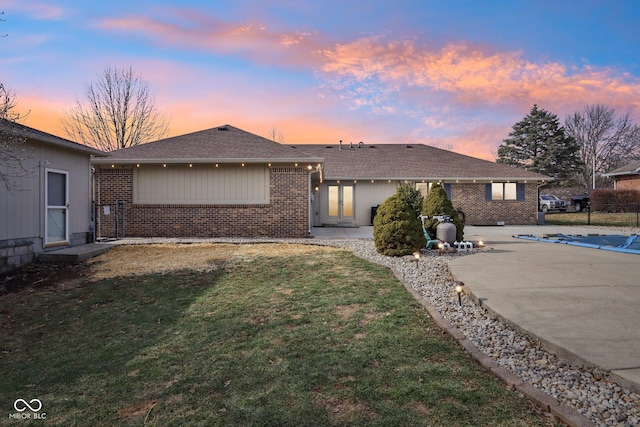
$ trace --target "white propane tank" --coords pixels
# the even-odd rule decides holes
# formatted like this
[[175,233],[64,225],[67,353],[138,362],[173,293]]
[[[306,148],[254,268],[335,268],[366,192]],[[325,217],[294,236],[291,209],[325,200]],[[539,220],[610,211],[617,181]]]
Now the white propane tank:
[[446,242],[450,244],[454,243],[456,240],[456,227],[453,223],[447,222],[442,222],[437,225],[436,230],[436,238],[442,242]]

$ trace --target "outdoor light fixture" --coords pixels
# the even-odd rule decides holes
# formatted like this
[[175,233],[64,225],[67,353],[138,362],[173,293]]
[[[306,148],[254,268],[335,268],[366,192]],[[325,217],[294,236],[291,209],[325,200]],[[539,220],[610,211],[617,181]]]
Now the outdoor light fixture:
[[484,248],[484,243],[481,239],[478,243],[478,247],[481,249]]
[[455,292],[457,293],[458,297],[459,305],[462,306],[461,298],[462,292],[463,294],[464,283],[461,281],[457,281],[452,284],[455,286]]
[[417,251],[413,253],[414,258],[416,263],[416,268],[418,268],[419,264],[420,256],[420,252]]

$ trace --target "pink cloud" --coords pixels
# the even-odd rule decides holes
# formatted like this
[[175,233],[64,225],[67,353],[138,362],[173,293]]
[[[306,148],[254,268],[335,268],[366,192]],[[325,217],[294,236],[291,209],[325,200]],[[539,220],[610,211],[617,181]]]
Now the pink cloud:
[[325,61],[321,70],[330,76],[359,82],[371,80],[381,83],[397,92],[438,93],[443,94],[458,105],[529,105],[541,101],[560,107],[606,102],[616,107],[638,106],[637,101],[640,97],[640,80],[607,68],[584,67],[570,72],[563,64],[553,62],[537,63],[524,59],[521,52],[491,52],[462,43],[451,43],[439,49],[430,49],[411,40],[388,40],[380,35],[333,46],[322,51]]
[[[267,85],[252,76],[224,74],[225,70],[200,69],[163,60],[150,61],[132,57],[122,59],[148,81],[156,95],[158,109],[172,116],[171,136],[229,123],[265,137],[274,125],[284,133],[286,143],[335,143],[339,140],[363,140],[373,143],[406,142],[427,143],[493,161],[495,148],[509,132],[512,125],[526,114],[534,102],[560,116],[578,110],[586,104],[605,103],[621,111],[640,112],[640,79],[612,69],[586,66],[570,68],[558,62],[533,62],[518,51],[502,51],[460,42],[434,47],[413,39],[394,39],[389,33],[339,43],[331,42],[327,36],[316,31],[279,31],[259,20],[248,22],[229,22],[196,10],[180,9],[158,17],[133,15],[101,20],[95,24],[101,29],[117,34],[136,34],[157,44],[247,58],[261,65],[299,68],[314,71],[319,87],[295,90]],[[33,95],[29,102],[45,112],[34,112],[28,124],[59,135],[60,106]],[[490,114],[501,117],[502,122],[486,120]],[[364,110],[368,115],[348,114],[351,110]],[[74,89],[79,96],[83,86],[79,83]]]
[[104,19],[96,23],[97,28],[113,32],[127,32],[140,34],[166,46],[175,46],[224,54],[241,53],[263,63],[297,66],[308,65],[318,48],[315,35],[308,32],[288,31],[284,32],[271,30],[259,22],[240,23],[228,22],[202,12],[188,9],[179,9],[172,12],[174,20],[165,20],[137,15],[130,15],[125,17]]
[[22,1],[17,1],[9,0],[4,2],[2,6],[3,10],[11,10],[28,14],[31,18],[39,20],[54,20],[62,18],[64,15],[64,11],[62,8],[48,4],[42,3],[30,3]]
[[333,43],[324,35],[318,32],[277,31],[260,22],[228,22],[200,11],[184,8],[172,12],[169,19],[133,15],[103,20],[96,25],[103,30],[140,34],[162,44],[218,53],[239,55],[250,58],[262,64],[301,67],[314,70],[326,90],[352,102],[354,108],[369,108],[382,115],[400,112],[394,104],[400,98],[418,100],[426,106],[436,93],[443,101],[471,107],[507,105],[526,106],[536,103],[562,108],[578,108],[587,103],[606,102],[615,107],[638,107],[640,80],[609,69],[586,67],[570,69],[558,62],[534,62],[524,58],[522,52],[497,51],[463,42],[452,43],[436,48],[412,39],[394,39],[388,34],[360,38],[351,42]]

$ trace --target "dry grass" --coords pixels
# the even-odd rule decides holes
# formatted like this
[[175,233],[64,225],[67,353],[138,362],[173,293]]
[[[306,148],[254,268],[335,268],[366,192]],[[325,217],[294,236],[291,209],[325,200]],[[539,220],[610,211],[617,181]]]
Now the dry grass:
[[[47,413],[46,424],[72,426],[126,426],[367,425],[456,426],[461,425],[522,426],[552,425],[552,421],[534,412],[526,401],[485,372],[454,340],[443,334],[388,269],[363,261],[344,250],[313,245],[259,244],[210,244],[121,245],[87,264],[57,268],[46,264],[47,287],[31,288],[0,297],[0,347],[3,377],[0,383],[0,401],[12,402],[19,396],[41,398]],[[77,286],[60,288],[58,277],[77,280]],[[16,425],[11,418],[0,425]],[[115,277],[107,280],[88,281],[100,277]]]
[[219,266],[240,261],[245,262],[260,256],[279,257],[299,256],[340,250],[332,247],[298,244],[222,244],[210,243],[188,244],[173,244],[127,245],[119,246],[102,255],[88,261],[91,266],[91,275],[93,280],[99,280],[108,278],[173,272],[186,269],[201,271],[208,271],[217,270]]

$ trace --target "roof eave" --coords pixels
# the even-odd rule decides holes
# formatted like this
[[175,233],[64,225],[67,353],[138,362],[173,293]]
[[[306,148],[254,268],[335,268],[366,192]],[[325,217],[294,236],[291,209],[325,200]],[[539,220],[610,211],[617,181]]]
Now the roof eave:
[[410,177],[404,176],[378,177],[358,177],[348,176],[336,177],[325,174],[324,179],[327,180],[339,180],[386,181],[417,181],[432,182],[436,181],[457,182],[468,182],[470,183],[500,181],[501,182],[541,182],[554,181],[551,177],[546,178],[516,177],[432,177]]
[[58,147],[71,150],[81,152],[90,155],[98,157],[105,157],[109,156],[109,153],[87,146],[69,141],[70,142],[60,141],[56,140],[52,138],[40,138],[30,135],[26,139],[30,140],[48,144]]
[[604,177],[614,177],[619,176],[636,175],[640,173],[640,168],[633,170],[620,172],[616,172],[608,173],[603,174]]
[[124,165],[129,164],[214,164],[235,164],[239,163],[250,164],[281,163],[310,163],[315,164],[324,162],[324,158],[259,158],[255,159],[239,158],[177,158],[139,159],[100,158],[92,159],[92,164],[100,165],[103,164],[120,164]]

